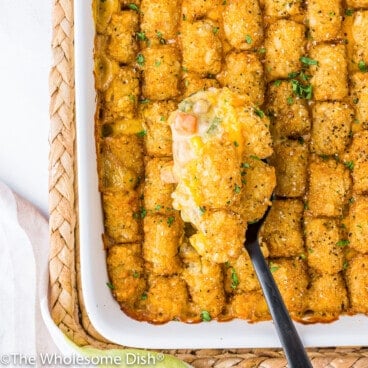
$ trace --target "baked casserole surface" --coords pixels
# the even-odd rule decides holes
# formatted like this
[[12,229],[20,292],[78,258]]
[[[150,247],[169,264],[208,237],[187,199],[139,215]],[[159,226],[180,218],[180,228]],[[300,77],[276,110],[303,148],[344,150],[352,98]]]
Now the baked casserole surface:
[[[342,314],[368,313],[368,0],[288,0],[93,0],[93,6],[96,29],[95,44],[95,84],[97,95],[95,126],[99,181],[103,207],[105,231],[103,238],[107,253],[108,286],[124,312],[135,319],[155,323],[172,321],[195,322],[239,318],[254,322],[271,319],[248,255],[242,246],[247,223],[261,218],[274,194],[271,208],[260,235],[262,248],[292,318],[305,323],[334,321]],[[203,174],[199,179],[206,190],[196,206],[201,220],[201,230],[191,225],[172,200],[177,185],[169,179],[173,159],[173,143],[169,117],[176,110],[187,112],[188,102],[194,108],[199,91],[225,91],[246,100],[242,113],[251,128],[241,157],[233,155],[240,141],[217,147],[203,159]],[[211,119],[217,127],[222,121]]]

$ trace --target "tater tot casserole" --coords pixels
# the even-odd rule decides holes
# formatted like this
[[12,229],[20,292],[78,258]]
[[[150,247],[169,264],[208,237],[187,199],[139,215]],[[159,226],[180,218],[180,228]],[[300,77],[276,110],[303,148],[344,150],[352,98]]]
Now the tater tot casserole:
[[249,257],[243,246],[247,224],[259,220],[271,206],[259,237],[263,253],[293,319],[304,323],[328,322],[338,319],[341,314],[368,314],[368,0],[163,0],[93,0],[95,27],[94,71],[97,96],[95,131],[99,182],[104,218],[105,231],[103,235],[109,279],[107,285],[124,312],[134,319],[158,324],[174,320],[190,323],[214,320],[225,321],[238,318],[253,322],[272,319]]

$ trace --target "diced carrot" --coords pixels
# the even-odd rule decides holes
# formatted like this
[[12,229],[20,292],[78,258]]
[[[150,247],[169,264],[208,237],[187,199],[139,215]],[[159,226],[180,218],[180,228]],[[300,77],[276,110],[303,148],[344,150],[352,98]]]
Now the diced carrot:
[[196,116],[190,114],[179,112],[178,112],[176,116],[174,125],[176,130],[181,134],[186,135],[190,135],[196,132],[197,130],[197,120]]

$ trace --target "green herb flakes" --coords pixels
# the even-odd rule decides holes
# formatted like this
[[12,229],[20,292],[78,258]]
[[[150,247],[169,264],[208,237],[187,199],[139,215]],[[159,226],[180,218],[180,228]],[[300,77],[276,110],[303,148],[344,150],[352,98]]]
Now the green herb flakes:
[[251,44],[252,43],[252,39],[250,35],[246,35],[245,38],[245,40],[247,44]]
[[202,321],[207,322],[211,321],[212,318],[211,317],[209,312],[204,310],[200,313],[200,316]]
[[136,58],[136,60],[138,64],[138,65],[143,66],[145,62],[145,58],[144,58],[143,54],[139,53]]
[[348,240],[341,240],[337,242],[336,245],[340,247],[345,247],[349,245],[350,243],[350,241]]
[[300,58],[300,61],[304,64],[309,66],[312,65],[318,65],[318,61],[310,58],[304,56]]
[[170,216],[169,218],[168,216],[167,223],[170,228],[171,227],[175,220],[176,219],[172,216]]
[[107,282],[106,285],[109,289],[114,290],[115,288],[115,287],[111,282]]

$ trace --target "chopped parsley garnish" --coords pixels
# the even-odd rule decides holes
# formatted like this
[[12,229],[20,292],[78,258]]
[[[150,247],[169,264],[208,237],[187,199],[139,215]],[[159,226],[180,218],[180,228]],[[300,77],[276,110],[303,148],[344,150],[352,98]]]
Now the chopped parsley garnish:
[[281,80],[275,80],[273,84],[278,87],[279,86],[281,85]]
[[140,273],[137,271],[133,271],[133,277],[135,278],[139,278],[140,277]]
[[308,100],[312,98],[312,86],[311,84],[305,85],[300,82],[296,79],[291,79],[292,91],[293,89],[294,94],[300,97]]
[[239,284],[239,279],[234,268],[232,266],[231,269],[231,287],[232,289],[236,289],[236,288]]
[[347,260],[345,260],[343,264],[343,270],[346,270],[348,268],[349,264]]
[[239,185],[235,184],[234,189],[235,193],[239,194],[241,190],[241,187]]
[[246,35],[245,38],[245,40],[247,44],[251,44],[252,43],[252,39],[250,35]]
[[305,143],[305,141],[303,137],[298,137],[298,141],[301,145]]
[[239,143],[236,141],[233,142],[233,143],[235,147],[239,147]]
[[330,17],[335,16],[335,12],[333,11],[332,10],[329,14]]
[[354,10],[352,9],[346,9],[345,11],[345,15],[348,16],[352,16],[354,12]]
[[336,245],[340,247],[344,247],[349,245],[350,243],[350,241],[348,240],[341,240],[337,242]]
[[111,282],[107,282],[106,284],[108,288],[112,290],[116,288],[115,287]]
[[248,163],[242,163],[241,166],[241,168],[250,168],[250,164]]
[[171,226],[175,220],[176,219],[172,216],[170,216],[169,218],[168,216],[167,223],[170,228]]
[[266,52],[266,49],[263,47],[258,49],[258,53],[263,54],[267,53]]
[[349,170],[353,170],[354,168],[354,161],[346,161],[348,162],[344,162],[344,164]]
[[156,211],[158,211],[162,208],[164,207],[161,205],[156,205],[155,208]]
[[310,58],[308,57],[302,56],[300,59],[301,62],[306,65],[318,65],[318,61]]
[[137,12],[141,12],[140,11],[139,7],[135,4],[133,3],[131,3],[128,5],[129,9],[133,10]]
[[200,206],[199,209],[201,215],[202,215],[206,212],[206,208],[204,206]]
[[147,131],[145,130],[143,130],[141,131],[137,133],[136,133],[138,137],[143,137],[147,135]]
[[210,126],[209,127],[207,131],[207,133],[212,133],[217,129],[219,125],[222,121],[222,118],[218,117],[215,117],[212,121]]
[[165,121],[166,120],[164,116],[160,116],[160,121]]
[[269,266],[271,273],[275,272],[281,267],[279,266],[278,265],[273,263],[274,262],[270,262]]
[[292,96],[289,96],[287,99],[287,103],[288,105],[292,105],[294,102],[294,100]]
[[265,114],[262,110],[256,107],[254,109],[255,114],[262,118],[264,118]]
[[156,35],[159,40],[160,44],[166,44],[166,41],[163,37],[163,36],[162,32],[158,31],[157,30]]
[[204,312],[203,310],[200,314],[200,318],[201,316],[202,321],[207,322],[211,321],[212,318],[211,317],[209,312],[204,310]]
[[359,100],[359,98],[354,98],[353,101],[354,104],[358,104]]
[[161,63],[161,60],[156,60],[155,63],[156,68],[157,67],[161,65],[162,61]]
[[145,218],[147,214],[147,210],[143,207],[141,207],[139,212],[135,212],[133,215],[133,216],[135,219],[139,219],[139,218],[143,219]]
[[151,101],[147,98],[143,99],[138,101],[140,102],[138,103],[142,104],[146,104],[150,102]]
[[258,156],[254,155],[250,155],[250,159],[251,157],[252,159],[260,161],[261,160]]
[[140,299],[142,300],[146,300],[148,296],[146,292],[144,292],[143,294],[142,292]]
[[358,63],[359,70],[363,72],[363,73],[368,72],[368,67],[366,63],[362,60],[361,59]]
[[350,197],[352,198],[349,198],[349,203],[352,204],[355,202],[355,198],[354,197]]
[[307,258],[307,257],[303,252],[302,254],[301,252],[300,257],[302,260],[306,260]]
[[140,53],[139,53],[136,58],[137,63],[141,66],[143,66],[145,62],[145,60],[144,56]]
[[137,32],[136,35],[138,39],[138,40],[142,41],[146,41],[148,40],[145,34],[145,32]]
[[216,35],[217,35],[217,34],[219,31],[219,27],[213,27],[213,34]]

